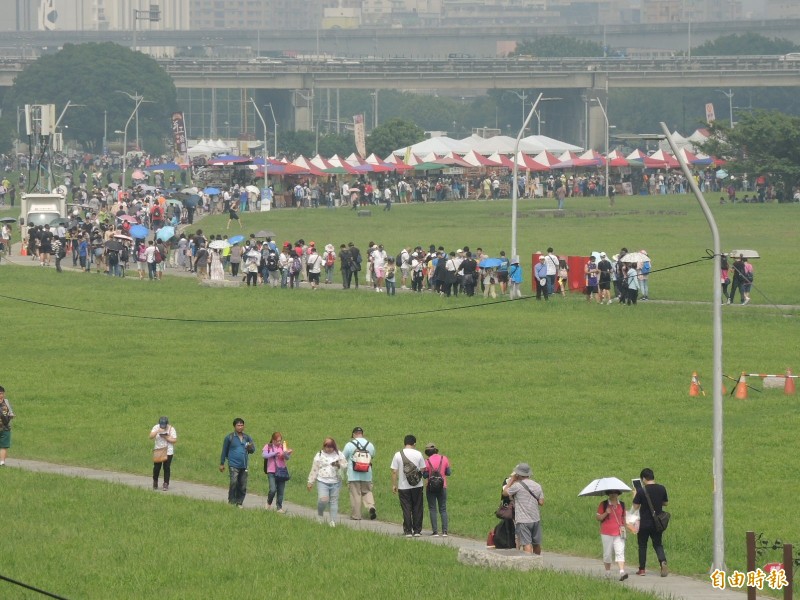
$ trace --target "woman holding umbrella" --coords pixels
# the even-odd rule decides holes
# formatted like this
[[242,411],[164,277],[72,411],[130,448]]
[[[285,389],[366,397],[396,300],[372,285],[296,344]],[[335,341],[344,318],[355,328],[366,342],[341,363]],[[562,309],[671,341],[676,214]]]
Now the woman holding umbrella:
[[619,500],[620,490],[609,490],[607,499],[602,501],[599,505],[595,516],[600,523],[600,533],[603,551],[603,559],[606,576],[610,576],[611,569],[612,555],[619,568],[619,581],[627,580],[628,576],[625,570],[626,516],[625,504]]

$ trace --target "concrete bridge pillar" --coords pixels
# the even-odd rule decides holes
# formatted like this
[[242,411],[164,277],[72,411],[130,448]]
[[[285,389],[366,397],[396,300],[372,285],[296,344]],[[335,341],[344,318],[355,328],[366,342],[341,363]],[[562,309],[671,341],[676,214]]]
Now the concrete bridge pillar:
[[292,104],[294,115],[294,131],[313,131],[314,116],[313,113],[313,99],[314,89],[295,89],[292,94]]

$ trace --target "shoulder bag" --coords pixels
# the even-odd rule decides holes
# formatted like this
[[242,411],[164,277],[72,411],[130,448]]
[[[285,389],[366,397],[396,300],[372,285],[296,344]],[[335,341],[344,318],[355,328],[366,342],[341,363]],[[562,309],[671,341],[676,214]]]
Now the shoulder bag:
[[642,485],[642,489],[647,500],[654,521],[655,527],[657,532],[662,532],[666,530],[668,526],[671,517],[670,513],[662,510],[661,514],[656,514],[653,504],[646,489],[646,485]]

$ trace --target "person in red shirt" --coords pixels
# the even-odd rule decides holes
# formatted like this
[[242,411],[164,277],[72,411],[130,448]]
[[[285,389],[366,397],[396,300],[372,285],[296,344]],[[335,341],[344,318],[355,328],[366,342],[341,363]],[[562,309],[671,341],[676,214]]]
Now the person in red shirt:
[[600,523],[600,531],[603,550],[603,559],[606,575],[609,576],[611,571],[612,555],[619,567],[619,582],[628,579],[628,575],[625,570],[626,514],[625,506],[619,499],[620,491],[608,491],[608,498],[600,503],[597,510],[596,518]]

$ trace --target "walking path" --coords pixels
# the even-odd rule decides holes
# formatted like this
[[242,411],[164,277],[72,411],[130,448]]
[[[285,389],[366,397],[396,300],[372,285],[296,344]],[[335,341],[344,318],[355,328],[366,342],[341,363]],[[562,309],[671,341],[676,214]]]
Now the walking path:
[[[656,570],[644,577],[637,576],[629,568],[630,578],[622,584],[642,591],[652,593],[661,598],[696,600],[742,600],[745,596],[742,590],[715,590],[708,579],[696,579],[672,574],[662,579]],[[55,474],[110,482],[147,490],[152,490],[152,478],[148,475],[139,475],[49,463],[38,461],[8,458],[6,468],[20,468],[28,471]],[[585,558],[545,552],[542,558],[542,566],[549,569],[602,578],[605,571],[599,558]],[[227,489],[172,479],[168,493],[195,499],[220,502],[227,502]],[[339,524],[354,529],[360,529],[391,536],[402,536],[401,525],[378,520],[374,521],[367,520],[357,521],[342,519]],[[420,540],[430,543],[448,546],[461,550],[486,551],[484,542],[452,535],[446,538],[429,536],[423,536]],[[288,517],[316,519],[316,509],[285,502]],[[244,505],[246,509],[264,509],[266,497],[248,492]]]

